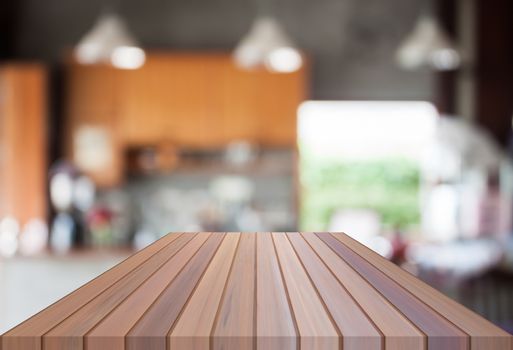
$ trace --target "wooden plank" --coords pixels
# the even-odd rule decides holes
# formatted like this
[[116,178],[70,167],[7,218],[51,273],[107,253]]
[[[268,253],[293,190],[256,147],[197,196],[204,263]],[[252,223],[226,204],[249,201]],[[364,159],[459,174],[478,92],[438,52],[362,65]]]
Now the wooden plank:
[[257,238],[257,280],[256,284],[257,296],[256,300],[257,336],[257,350],[294,350],[298,348],[297,335],[294,317],[291,311],[280,268],[275,252],[273,241],[270,233],[258,233]]
[[196,290],[187,304],[182,314],[176,324],[169,337],[169,344],[171,349],[209,349],[210,341],[210,336],[214,323],[215,318],[233,260],[239,243],[240,233],[228,233],[200,282]]
[[469,339],[468,335],[441,316],[434,310],[429,307],[406,290],[399,284],[384,274],[346,246],[340,241],[328,234],[319,234],[319,237],[339,255],[343,259],[386,298],[424,333],[428,336],[427,347],[430,350],[468,350],[469,346]]
[[126,336],[126,349],[131,350],[161,349],[165,350],[167,346],[167,336],[169,332],[178,318],[180,313],[187,302],[190,296],[224,238],[224,234],[213,234],[209,238],[196,254],[195,254],[179,274],[152,305]]
[[378,350],[382,349],[382,336],[371,321],[366,314],[330,272],[319,257],[315,253],[306,242],[300,234],[294,233],[289,233],[287,235],[296,253],[328,311],[340,331],[342,335],[342,347],[346,350],[357,350],[361,349],[374,350]]
[[152,256],[172,243],[182,235],[179,234],[170,234],[159,240],[145,249],[140,251],[73,292],[56,302],[3,335],[1,341],[5,349],[13,348],[20,349],[28,349],[41,350],[42,343],[41,338],[44,334],[68,317],[80,307],[100,294],[112,285],[136,269],[139,265],[152,258]]
[[309,278],[304,270],[289,241],[284,233],[273,233],[273,238],[290,300],[297,324],[300,336],[300,348],[304,350],[310,349],[321,350],[332,350],[339,349],[339,334]]
[[334,236],[377,268],[388,276],[396,281],[403,287],[418,297],[426,304],[437,311],[437,312],[471,336],[471,350],[499,349],[513,349],[513,337],[509,334],[473,312],[441,293],[404,270],[371,251],[371,250],[344,234],[336,233]]
[[171,244],[152,256],[152,258],[142,264],[128,275],[112,285],[102,293],[92,300],[84,305],[62,322],[43,336],[43,345],[45,350],[63,350],[72,348],[78,350],[83,348],[83,338],[86,333],[90,331],[93,327],[113,310],[126,298],[133,292],[146,280],[150,277],[184,246],[188,243],[193,236],[191,235],[183,235]]
[[85,341],[85,349],[98,349],[102,347],[106,347],[111,350],[123,350],[125,345],[125,336],[142,316],[151,305],[178,274],[186,264],[205,242],[209,235],[200,233],[170,259],[154,274],[147,280],[135,291],[94,327],[86,336]]
[[212,335],[212,349],[237,349],[244,350],[253,349],[255,321],[254,303],[255,295],[255,271],[256,235],[253,233],[242,233],[239,245],[232,269],[225,288],[224,294],[217,313]]
[[385,337],[385,348],[388,350],[421,350],[425,349],[425,335],[420,331],[386,299],[345,262],[338,257],[335,253],[314,234],[302,233],[303,237],[336,277],[341,284],[345,287],[355,300],[365,311]]

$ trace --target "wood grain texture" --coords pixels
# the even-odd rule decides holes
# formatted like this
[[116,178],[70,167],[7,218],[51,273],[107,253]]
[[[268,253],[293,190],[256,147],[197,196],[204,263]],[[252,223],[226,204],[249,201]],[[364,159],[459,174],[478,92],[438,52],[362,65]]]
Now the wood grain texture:
[[336,327],[308,276],[301,264],[285,234],[283,233],[273,233],[273,237],[276,247],[278,257],[283,270],[283,274],[295,316],[300,336],[300,345],[301,349],[331,349],[335,350],[339,348],[340,340],[339,332]]
[[308,245],[302,237],[296,234],[289,234],[287,235],[291,242],[306,271],[332,317],[342,336],[342,348],[348,350],[369,349],[380,350],[382,347],[381,335],[372,322],[356,303],[349,294],[330,272],[323,262]]
[[198,250],[208,237],[208,235],[197,235],[193,240],[189,239],[192,237],[182,237],[188,239],[176,244],[177,248],[184,247],[170,259],[154,274],[139,287],[136,291],[117,306],[116,311],[111,313],[95,326],[86,336],[86,349],[96,349],[101,346],[108,344],[110,350],[124,349],[124,337],[163,291],[167,286],[176,276],[189,260]]
[[347,247],[331,235],[323,234],[320,238],[331,248],[366,280],[370,283],[388,300],[409,319],[416,324],[419,329],[427,335],[428,350],[467,350],[469,345],[468,335],[452,324],[405,289],[401,288],[400,284],[389,278],[371,264]]
[[223,234],[217,234],[210,237],[193,257],[176,278],[150,307],[128,334],[126,338],[126,348],[131,350],[162,349],[166,349],[167,339],[167,334],[172,328],[179,316],[180,312],[188,300],[189,296],[193,290],[217,249],[223,238]]
[[257,235],[257,308],[256,312],[257,324],[257,350],[295,350],[298,344],[296,340],[297,336],[295,321],[292,313],[280,267],[277,259],[271,234],[269,233],[262,233]]
[[511,336],[343,234],[317,233],[185,233],[168,235],[1,336],[0,350],[123,349],[186,350],[216,349],[231,350],[357,349],[368,350],[430,350],[434,349],[509,350],[513,349]]
[[143,250],[139,252],[75,291],[9,331],[2,335],[2,343],[5,349],[29,349],[42,350],[42,336],[47,332],[71,315],[83,305],[88,302],[135,269],[162,249],[170,244],[181,235],[178,234],[170,234]]
[[212,349],[239,349],[241,350],[252,349],[254,340],[253,337],[255,325],[254,321],[255,315],[255,275],[256,235],[247,233],[241,236],[239,248],[234,260],[230,275],[226,284],[222,301],[220,304],[213,332]]
[[83,344],[83,338],[87,332],[106,316],[145,281],[150,277],[173,255],[181,248],[182,238],[188,237],[181,237],[171,245],[166,247],[154,255],[131,273],[118,281],[92,300],[84,305],[58,325],[44,335],[43,340],[44,349],[81,349]]
[[465,307],[439,292],[433,288],[397,266],[376,254],[366,247],[342,233],[336,233],[334,236],[364,258],[391,278],[395,280],[404,288],[422,300],[422,301],[465,332],[471,337],[471,349],[481,350],[490,349],[513,349],[513,337],[507,333]]
[[228,233],[219,250],[209,266],[195,292],[192,296],[184,311],[182,316],[177,323],[169,337],[170,347],[178,349],[208,349],[210,342],[210,336],[229,272],[239,243],[240,234],[236,233]]
[[303,237],[317,254],[321,257],[326,265],[357,302],[382,333],[385,338],[385,348],[388,350],[403,350],[407,349],[416,350],[424,350],[425,336],[421,331],[402,314],[369,283],[360,277],[346,262],[341,259],[326,245],[314,234],[303,233]]

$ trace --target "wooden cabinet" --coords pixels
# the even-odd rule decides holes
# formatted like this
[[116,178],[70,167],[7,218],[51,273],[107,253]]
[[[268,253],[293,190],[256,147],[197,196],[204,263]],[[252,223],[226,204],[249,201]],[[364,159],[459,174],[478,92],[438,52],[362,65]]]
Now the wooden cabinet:
[[121,140],[123,133],[119,126],[123,124],[119,120],[120,103],[120,93],[119,88],[122,76],[118,70],[106,65],[90,66],[71,64],[66,74],[66,102],[65,111],[67,118],[66,152],[69,159],[80,168],[83,172],[92,177],[99,186],[110,186],[118,184],[122,180],[123,170],[123,160]]
[[211,123],[215,123],[210,130],[221,145],[234,140],[247,140],[265,146],[294,146],[296,139],[296,125],[297,109],[302,101],[306,98],[306,70],[288,74],[272,73],[265,70],[249,71],[243,70],[234,65],[230,57],[222,57],[215,69],[214,77],[211,81],[210,91],[216,91],[211,104],[217,106],[217,113],[209,114]]
[[[219,114],[215,120],[216,124],[213,129],[220,144],[235,140],[247,140],[251,142],[258,142],[258,129],[259,122],[256,107],[256,81],[254,73],[241,70],[229,62],[222,61],[217,71],[219,75],[214,82],[217,86],[218,99],[219,103]],[[213,86],[212,89],[217,88]]]
[[201,57],[189,55],[174,55],[170,56],[157,55],[149,57],[147,63],[141,69],[121,75],[119,109],[119,122],[124,134],[124,141],[130,144],[153,143],[165,140],[186,146],[203,146],[207,130],[206,123],[208,117],[207,102],[208,93],[207,88],[208,81],[206,73],[207,62]]
[[0,218],[7,215],[16,218],[22,225],[33,219],[46,219],[46,181],[47,177],[46,138],[46,125],[47,107],[46,103],[47,77],[45,68],[38,64],[5,64],[0,67]]
[[258,137],[260,143],[269,145],[284,146],[294,145],[296,141],[296,126],[297,110],[301,101],[304,99],[306,82],[304,72],[299,72],[287,74],[274,74],[262,71],[255,76],[255,92],[253,96],[256,100],[254,104],[257,117],[259,121]]
[[76,64],[72,64],[67,71],[67,93],[66,95],[69,108],[67,112],[73,115],[76,113],[91,112],[90,118],[95,118],[99,119],[99,117],[94,115],[95,112],[110,113],[114,114],[119,103],[118,96],[118,82],[120,75],[120,71],[111,67],[106,65],[90,66]]
[[112,144],[117,155],[105,171],[113,174],[106,177],[103,171],[88,172],[102,185],[116,184],[122,173],[114,174],[113,164],[121,164],[122,150],[128,146],[153,145],[165,142],[187,148],[206,148],[221,147],[235,140],[245,140],[265,146],[294,146],[296,134],[296,114],[299,104],[305,99],[306,81],[306,70],[285,74],[273,73],[263,70],[250,72],[237,68],[229,54],[209,53],[150,53],[144,66],[140,69],[131,71],[119,70],[106,66],[83,66],[72,62],[68,64],[67,115],[70,121],[69,134],[73,140],[77,128],[87,125],[105,127],[112,136]]

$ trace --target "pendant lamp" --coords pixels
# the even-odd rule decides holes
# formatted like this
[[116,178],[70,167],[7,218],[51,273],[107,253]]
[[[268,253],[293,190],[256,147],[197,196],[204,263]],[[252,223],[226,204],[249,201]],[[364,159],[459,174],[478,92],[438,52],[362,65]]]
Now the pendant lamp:
[[107,63],[121,69],[136,69],[141,67],[145,61],[145,53],[138,45],[136,40],[128,30],[123,19],[118,15],[114,13],[103,13],[99,18],[93,27],[79,42],[75,50],[75,56],[79,63],[86,64]]
[[430,67],[435,70],[443,71],[456,70],[461,64],[461,57],[459,52],[455,45],[437,20],[431,15],[422,15],[419,19],[413,31],[403,42],[397,51],[396,58],[399,65],[403,68],[409,70],[414,70],[426,66]]
[[255,20],[249,32],[238,44],[233,53],[235,61],[239,66],[245,69],[254,69],[263,66],[272,72],[288,73],[296,71],[301,68],[303,61],[301,54],[285,31],[277,20],[271,16],[261,16]]

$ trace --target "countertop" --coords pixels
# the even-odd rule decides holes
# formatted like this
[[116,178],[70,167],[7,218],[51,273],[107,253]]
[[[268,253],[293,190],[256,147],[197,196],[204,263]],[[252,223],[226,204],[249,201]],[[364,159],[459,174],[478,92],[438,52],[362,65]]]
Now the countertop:
[[345,235],[337,233],[171,233],[103,274],[2,336],[3,350],[34,349],[56,350],[81,349],[137,350],[148,349],[209,349],[238,350],[252,349],[279,350],[313,349],[376,350],[501,350],[513,348],[513,337],[479,316],[440,293]]

